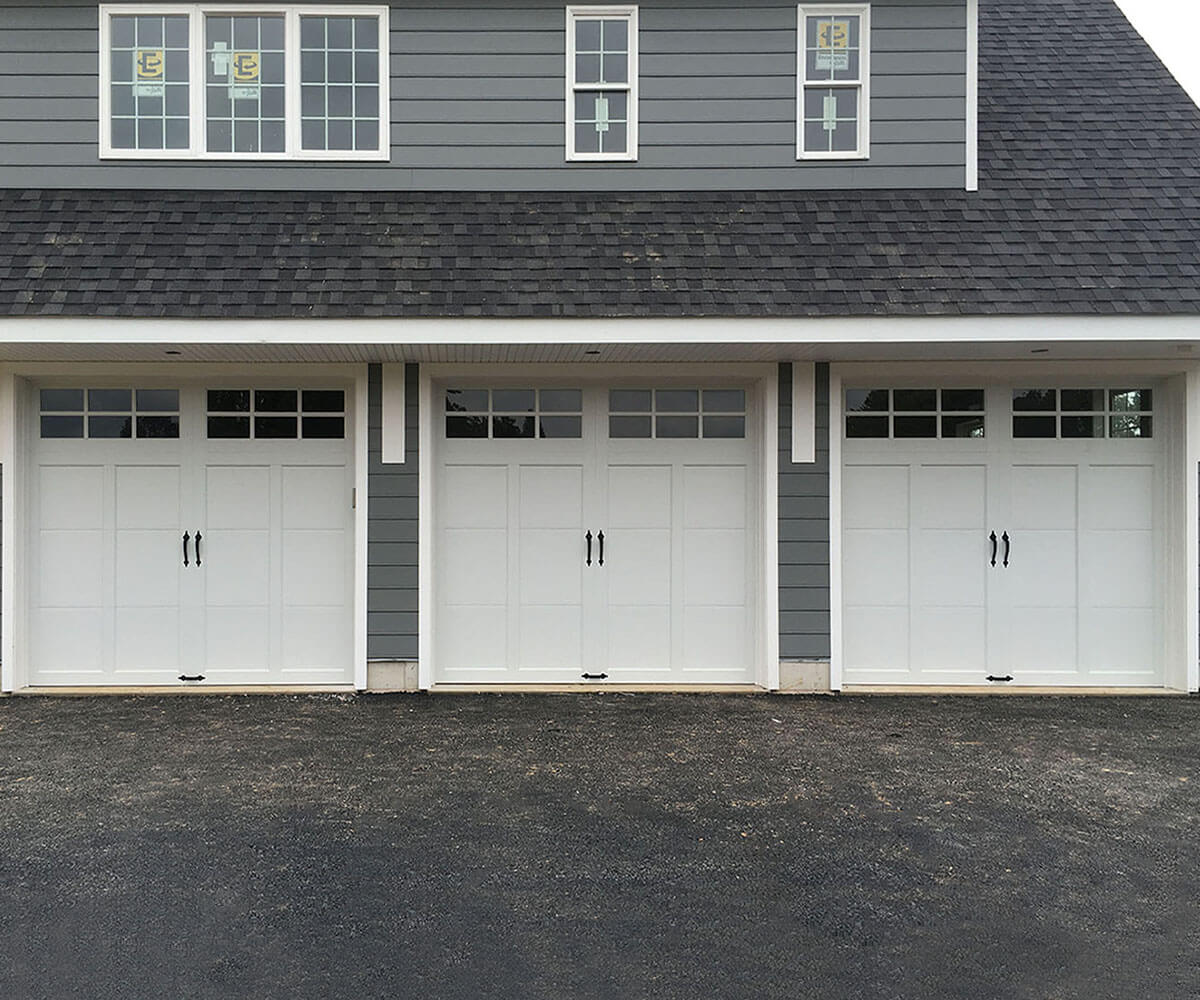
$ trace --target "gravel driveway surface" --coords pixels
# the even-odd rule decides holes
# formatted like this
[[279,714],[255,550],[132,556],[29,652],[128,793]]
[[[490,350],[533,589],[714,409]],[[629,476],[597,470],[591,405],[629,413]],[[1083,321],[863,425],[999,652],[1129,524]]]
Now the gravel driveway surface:
[[990,698],[800,698],[612,695],[6,699],[0,704],[0,998],[222,998],[621,998],[821,998],[1172,1000],[1200,996],[1200,702],[1189,699]]

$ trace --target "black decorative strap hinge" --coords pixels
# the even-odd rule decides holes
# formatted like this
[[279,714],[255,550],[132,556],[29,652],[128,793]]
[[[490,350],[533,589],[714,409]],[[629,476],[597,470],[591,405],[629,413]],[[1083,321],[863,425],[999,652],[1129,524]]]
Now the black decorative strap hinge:
[[1011,682],[1014,678],[1011,676],[1002,676],[1004,677],[990,675],[985,679],[990,682]]
[[178,679],[185,682],[196,681],[201,681],[205,680],[205,675],[179,675]]
[[607,673],[593,674],[585,673],[581,675],[584,680],[600,680],[607,679]]

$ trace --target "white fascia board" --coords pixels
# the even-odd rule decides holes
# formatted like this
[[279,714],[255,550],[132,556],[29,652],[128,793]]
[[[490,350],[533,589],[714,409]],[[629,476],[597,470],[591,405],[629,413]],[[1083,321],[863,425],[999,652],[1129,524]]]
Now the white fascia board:
[[816,459],[816,393],[815,364],[811,362],[796,362],[792,364],[791,427],[791,460],[793,464],[815,463]]
[[405,365],[401,363],[387,363],[382,365],[381,404],[381,459],[384,464],[404,464],[406,455],[406,420]]
[[1200,341],[1200,316],[1029,316],[962,317],[734,318],[723,317],[612,319],[442,318],[391,319],[274,319],[236,320],[136,318],[44,317],[0,318],[0,344],[318,345],[323,344],[386,345],[599,344],[794,344],[798,345],[1125,342]]

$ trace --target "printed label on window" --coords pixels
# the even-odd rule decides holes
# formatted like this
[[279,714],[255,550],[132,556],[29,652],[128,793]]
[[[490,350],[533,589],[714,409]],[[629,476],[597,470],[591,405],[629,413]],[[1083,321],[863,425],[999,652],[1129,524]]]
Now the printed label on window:
[[849,66],[849,22],[844,20],[828,20],[818,22],[817,38],[816,69],[847,70]]
[[164,97],[164,52],[160,49],[140,49],[134,51],[135,79],[134,93],[140,97]]
[[256,51],[234,51],[231,58],[232,72],[232,80],[230,88],[230,96],[234,99],[257,99],[260,95],[260,53]]

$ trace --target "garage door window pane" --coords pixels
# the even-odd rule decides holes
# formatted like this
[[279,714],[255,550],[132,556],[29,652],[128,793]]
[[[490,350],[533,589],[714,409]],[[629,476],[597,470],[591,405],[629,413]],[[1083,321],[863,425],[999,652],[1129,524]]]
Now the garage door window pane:
[[467,439],[488,438],[489,419],[485,416],[446,416],[446,437],[452,439]]
[[1121,415],[1112,417],[1110,433],[1113,438],[1149,438],[1153,436],[1153,418],[1148,416],[1131,416]]
[[207,407],[210,412],[250,412],[250,390],[209,390],[207,394]]
[[155,415],[151,416],[144,416],[138,415],[136,425],[138,438],[174,439],[179,437],[179,420],[178,416]]
[[72,438],[84,438],[84,418],[81,414],[68,416],[64,415],[42,415],[41,420],[41,437],[49,439]]
[[130,412],[132,408],[132,394],[130,390],[124,389],[89,389],[88,394],[88,409],[93,412]]
[[1077,416],[1063,415],[1061,419],[1061,434],[1063,438],[1104,438],[1104,416]]
[[533,417],[497,415],[493,417],[492,433],[495,438],[511,439],[516,438],[533,438],[535,422]]
[[699,392],[695,390],[657,390],[655,394],[655,407],[658,412],[675,412],[694,413],[699,410]]
[[626,416],[614,415],[609,417],[609,437],[616,439],[646,439],[651,437],[651,416]]
[[445,407],[447,412],[485,413],[489,412],[489,389],[448,389],[446,393]]
[[976,415],[952,415],[942,417],[942,435],[943,439],[972,438],[982,437],[984,433],[984,421],[982,416]]
[[541,416],[540,421],[540,434],[542,438],[576,439],[581,438],[582,422],[580,416]]
[[849,416],[846,421],[846,433],[848,438],[856,439],[865,438],[889,438],[889,418],[885,416]]
[[136,404],[138,412],[147,413],[173,413],[179,411],[179,391],[175,389],[139,389],[136,393]]
[[982,412],[984,408],[984,391],[980,389],[943,389],[941,393],[941,407],[943,411],[952,412]]
[[875,438],[960,440],[982,438],[986,436],[985,391],[978,388],[952,388],[946,389],[910,388],[876,389],[850,388],[845,391],[846,419],[846,438]]
[[688,438],[697,438],[699,434],[699,422],[697,416],[658,416],[656,420],[656,437],[661,438],[677,439]]
[[302,436],[306,439],[340,439],[345,436],[344,417],[323,416],[317,417],[304,416],[302,422]]
[[297,437],[297,418],[293,416],[256,416],[254,420],[254,436],[258,439],[293,439]]
[[80,389],[41,389],[40,394],[40,407],[43,412],[82,412],[84,408],[84,391]]
[[341,413],[345,410],[344,392],[340,390],[304,390],[302,394],[302,402],[304,413]]
[[937,390],[931,390],[896,389],[893,394],[893,409],[898,412],[931,412],[937,410]]
[[894,437],[899,438],[936,438],[938,434],[938,422],[935,416],[894,416]]
[[846,408],[848,412],[886,412],[890,409],[889,396],[889,391],[885,389],[851,389],[846,391]]
[[1013,421],[1013,437],[1018,438],[1055,438],[1057,429],[1057,418],[1053,416],[1014,416]]
[[706,415],[703,419],[703,436],[707,439],[740,439],[745,437],[745,418],[738,416],[710,416]]
[[1147,389],[1139,390],[1113,390],[1110,394],[1111,405],[1110,410],[1118,412],[1148,412],[1153,409],[1152,400],[1152,391]]
[[250,439],[250,418],[246,416],[209,416],[207,422],[207,436],[211,439]]
[[531,413],[535,411],[536,405],[536,395],[534,390],[495,389],[492,394],[492,407],[495,412],[508,413]]
[[297,390],[256,390],[254,394],[254,412],[293,413],[297,412]]
[[1053,411],[1057,410],[1057,391],[1053,389],[1025,389],[1013,391],[1013,411],[1020,412]]
[[132,438],[132,416],[120,416],[102,415],[100,416],[90,416],[88,420],[88,438]]
[[650,390],[611,390],[609,394],[609,408],[611,413],[649,413],[652,409],[652,394]]
[[1062,389],[1061,394],[1061,409],[1065,412],[1083,413],[1094,412],[1105,412],[1105,394],[1103,390],[1089,389]]
[[575,389],[559,389],[555,390],[540,390],[539,395],[539,404],[541,412],[552,412],[559,413],[564,412],[577,413],[582,411],[582,391]]

